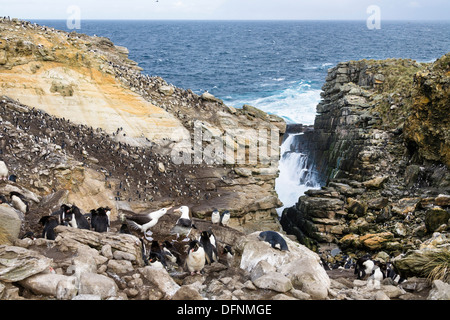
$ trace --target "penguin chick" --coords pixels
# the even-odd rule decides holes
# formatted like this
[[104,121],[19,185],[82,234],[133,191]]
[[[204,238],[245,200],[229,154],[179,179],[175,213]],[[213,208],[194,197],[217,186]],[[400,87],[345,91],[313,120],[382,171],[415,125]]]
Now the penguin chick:
[[189,243],[189,245],[188,254],[185,261],[188,271],[193,275],[196,273],[200,274],[203,269],[205,265],[206,258],[205,257],[205,252],[203,247],[199,241],[195,240],[194,240]]
[[230,213],[227,209],[226,211],[224,211],[221,215],[220,223],[224,226],[228,226],[230,219]]
[[212,212],[211,216],[211,220],[213,224],[219,224],[220,222],[220,217],[221,219],[219,211],[216,209]]

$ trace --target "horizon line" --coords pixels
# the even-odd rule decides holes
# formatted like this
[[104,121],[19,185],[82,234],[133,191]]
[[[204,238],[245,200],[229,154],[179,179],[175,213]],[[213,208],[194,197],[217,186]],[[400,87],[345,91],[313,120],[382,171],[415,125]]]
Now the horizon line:
[[[144,19],[120,18],[85,18],[80,21],[193,21],[191,22],[197,21],[214,22],[218,21],[223,22],[233,22],[237,21],[248,22],[315,22],[313,21],[322,22],[364,22],[368,20],[364,19],[167,19],[163,18],[159,19],[150,19],[152,18]],[[391,22],[450,22],[450,19],[382,19],[382,21]],[[19,18],[11,17],[11,19],[27,20],[58,21],[66,21],[68,18]]]

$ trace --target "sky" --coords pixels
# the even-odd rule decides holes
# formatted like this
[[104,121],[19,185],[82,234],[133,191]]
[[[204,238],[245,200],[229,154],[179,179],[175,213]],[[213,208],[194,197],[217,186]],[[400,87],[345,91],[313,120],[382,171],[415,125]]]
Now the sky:
[[162,19],[205,20],[365,20],[369,18],[368,8],[374,5],[378,6],[381,19],[390,20],[450,20],[450,0],[444,0],[129,0],[125,1],[103,0],[37,0],[0,0],[0,16],[8,16],[23,19],[68,19],[71,15],[76,14],[82,19],[133,19],[156,20]]

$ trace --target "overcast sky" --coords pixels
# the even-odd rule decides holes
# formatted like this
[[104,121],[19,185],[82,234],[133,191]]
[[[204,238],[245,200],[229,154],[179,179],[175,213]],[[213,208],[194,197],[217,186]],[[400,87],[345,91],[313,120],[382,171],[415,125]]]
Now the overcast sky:
[[70,15],[67,11],[72,6],[78,6],[81,19],[190,19],[215,20],[219,19],[270,20],[366,20],[369,16],[366,9],[372,5],[376,5],[380,8],[381,18],[387,20],[450,20],[450,0],[129,0],[125,1],[103,0],[61,0],[57,1],[43,0],[36,1],[30,0],[0,0],[0,16],[9,16],[24,19],[67,19]]

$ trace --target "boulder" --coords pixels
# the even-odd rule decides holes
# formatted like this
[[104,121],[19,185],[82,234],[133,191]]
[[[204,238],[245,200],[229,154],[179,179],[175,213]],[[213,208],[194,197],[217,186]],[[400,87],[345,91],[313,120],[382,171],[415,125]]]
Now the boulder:
[[202,99],[206,101],[213,102],[221,102],[221,100],[215,97],[215,96],[208,92],[204,92],[201,96]]
[[80,275],[80,281],[79,294],[87,294],[100,296],[101,299],[105,299],[117,296],[118,288],[114,280],[106,276],[99,274],[87,272]]
[[306,215],[310,217],[325,218],[334,218],[337,211],[343,209],[344,203],[342,200],[334,198],[310,197],[303,196],[299,198],[298,206],[298,210]]
[[22,222],[17,211],[13,208],[6,204],[2,204],[0,207],[0,244],[11,245],[13,241],[17,239],[19,235]]
[[117,274],[124,274],[128,272],[133,271],[134,269],[131,262],[127,260],[109,260],[107,265],[108,269],[108,271],[110,271]]
[[116,255],[120,255],[120,259],[130,260],[134,264],[143,265],[142,253],[140,248],[141,244],[138,238],[132,235],[106,232],[107,233],[101,233],[93,231],[62,226],[55,227],[55,232],[58,234],[57,243],[66,246],[71,246],[75,249],[78,249],[80,243],[99,250],[106,245],[110,245],[113,255],[117,260]]
[[52,263],[52,260],[34,251],[19,247],[2,245],[0,247],[0,281],[9,282],[16,282],[42,272],[48,270]]
[[[328,296],[328,291],[331,282],[327,274],[321,264],[319,256],[308,248],[285,237],[283,237],[288,245],[289,251],[282,251],[272,248],[270,244],[257,238],[260,232],[256,232],[241,238],[237,245],[238,248],[242,253],[240,268],[248,272],[252,275],[252,279],[256,286],[263,282],[259,279],[267,274],[273,275],[278,273],[289,279],[293,287],[307,293],[314,299],[324,299]],[[280,282],[284,283],[283,291],[288,287],[287,281],[278,276]],[[268,272],[260,277],[255,276],[256,273],[260,273]]]
[[180,287],[173,279],[169,274],[166,269],[151,266],[147,266],[139,269],[140,272],[144,278],[145,278],[154,286],[164,294],[165,298],[169,299],[173,297]]
[[360,240],[361,244],[371,250],[377,250],[383,248],[387,242],[391,241],[394,237],[394,235],[390,232],[380,232],[382,233],[371,234],[367,234],[363,236],[361,236],[359,240]]
[[405,277],[410,277],[414,276],[421,277],[428,277],[424,269],[425,266],[447,251],[445,248],[426,248],[421,250],[410,250],[406,253],[394,258],[393,263],[400,274]]
[[58,299],[63,300],[69,300],[73,298],[77,294],[78,290],[77,281],[76,277],[57,274],[47,273],[42,273],[26,278],[19,283],[24,287],[30,290],[34,293],[38,295],[54,296]]
[[203,300],[203,298],[196,288],[192,285],[184,285],[179,289],[178,289],[176,293],[173,295],[172,300]]
[[434,280],[432,284],[432,288],[429,294],[427,299],[430,300],[450,300],[450,284],[444,282],[440,280]]
[[435,200],[435,204],[442,207],[450,207],[450,195],[440,194]]
[[443,224],[447,224],[450,218],[450,213],[443,209],[439,207],[436,207],[429,209],[426,211],[425,218],[425,223],[427,230],[429,233],[433,232]]
[[102,300],[100,296],[99,295],[85,294],[81,294],[72,298],[72,300]]
[[382,188],[383,184],[388,180],[388,177],[386,176],[379,176],[364,182],[363,184],[366,188],[371,189],[378,189]]
[[159,88],[159,90],[163,95],[168,96],[172,96],[175,91],[175,88],[173,86],[169,86],[165,85]]
[[349,213],[352,213],[358,216],[358,217],[362,217],[366,214],[368,206],[364,203],[358,200],[352,198],[348,198],[348,209]]
[[255,286],[261,289],[268,289],[279,292],[283,293],[288,291],[293,288],[291,281],[285,276],[283,274],[272,271],[267,273],[253,281]]

